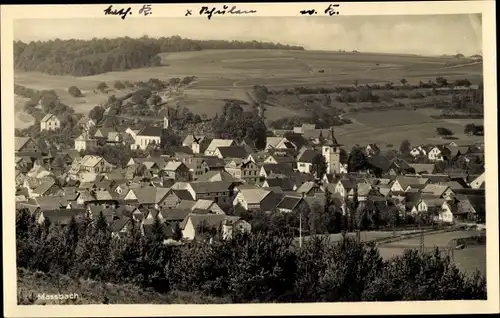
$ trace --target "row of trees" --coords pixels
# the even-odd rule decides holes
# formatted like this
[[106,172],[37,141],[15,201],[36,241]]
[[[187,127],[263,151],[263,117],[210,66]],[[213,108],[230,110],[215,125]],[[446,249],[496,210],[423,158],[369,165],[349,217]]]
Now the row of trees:
[[19,41],[14,41],[14,62],[15,68],[24,71],[37,71],[54,75],[88,76],[113,71],[122,71],[137,68],[161,65],[161,59],[157,54],[167,52],[196,51],[207,49],[280,49],[303,50],[303,47],[285,45],[273,43],[231,41],[206,41],[185,39],[177,36],[154,39],[146,37],[135,39],[127,37],[109,39],[75,40],[77,39],[65,40],[38,41],[27,43]]
[[18,211],[16,221],[17,266],[49,273],[65,274],[75,278],[85,278],[114,283],[130,283],[154,289],[161,293],[177,290],[229,298],[234,302],[309,302],[426,300],[486,299],[486,280],[482,275],[467,276],[459,271],[449,257],[437,251],[430,253],[421,253],[415,250],[408,250],[402,255],[385,261],[373,245],[361,244],[346,238],[337,244],[315,236],[307,241],[302,248],[298,248],[289,232],[239,235],[228,241],[214,241],[210,244],[201,242],[179,246],[167,246],[163,244],[161,225],[158,221],[153,224],[152,234],[145,237],[140,234],[139,228],[134,222],[130,231],[120,240],[112,239],[109,226],[101,214],[92,224],[88,218],[76,223],[74,219],[64,228],[48,223],[38,225],[28,211]]

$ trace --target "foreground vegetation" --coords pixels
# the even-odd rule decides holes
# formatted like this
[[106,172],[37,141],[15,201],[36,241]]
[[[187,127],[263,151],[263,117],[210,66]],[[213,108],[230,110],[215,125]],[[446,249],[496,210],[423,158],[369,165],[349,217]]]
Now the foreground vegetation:
[[294,245],[293,232],[276,229],[263,233],[241,236],[226,241],[215,239],[211,244],[203,241],[177,246],[168,246],[163,243],[162,227],[159,221],[155,222],[151,235],[145,237],[141,235],[138,226],[133,226],[128,234],[119,240],[111,238],[110,229],[102,214],[93,222],[85,218],[77,222],[73,218],[68,226],[62,227],[46,223],[38,225],[28,211],[18,211],[16,220],[17,266],[32,271],[41,271],[52,275],[63,274],[78,280],[92,280],[117,284],[130,284],[143,288],[149,288],[163,294],[179,291],[227,299],[234,303],[255,302],[315,302],[469,299],[486,299],[486,279],[478,273],[468,276],[460,272],[450,259],[436,250],[431,253],[421,253],[415,250],[408,250],[401,256],[384,261],[374,245],[359,243],[346,237],[340,242],[335,243],[316,237],[308,240],[301,249]]

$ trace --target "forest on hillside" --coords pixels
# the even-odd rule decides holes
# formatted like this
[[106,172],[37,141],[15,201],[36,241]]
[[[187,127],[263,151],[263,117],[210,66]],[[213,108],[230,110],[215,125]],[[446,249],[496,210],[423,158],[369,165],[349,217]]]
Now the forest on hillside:
[[16,70],[25,71],[36,71],[53,75],[89,76],[114,71],[122,71],[131,69],[161,65],[161,58],[157,55],[161,53],[191,51],[198,51],[210,49],[270,49],[293,50],[305,50],[300,46],[293,46],[276,43],[253,41],[194,40],[175,36],[170,37],[162,37],[157,39],[146,37],[135,39],[128,37],[109,39],[108,38],[87,40],[61,40],[39,41],[27,43],[19,41],[14,41],[14,64]]

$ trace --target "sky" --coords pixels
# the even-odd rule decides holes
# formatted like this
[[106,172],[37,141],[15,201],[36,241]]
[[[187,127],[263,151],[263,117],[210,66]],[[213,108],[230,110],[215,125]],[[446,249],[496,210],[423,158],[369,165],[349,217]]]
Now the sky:
[[453,54],[459,53],[470,55],[482,53],[482,24],[480,15],[449,15],[368,16],[338,16],[334,19],[327,17],[259,17],[230,17],[206,19],[201,17],[196,19],[166,18],[141,19],[141,24],[125,22],[128,20],[99,18],[87,19],[34,19],[16,20],[14,24],[14,39],[26,42],[40,40],[80,38],[85,39],[108,37],[109,38],[124,36],[139,37],[146,35],[150,37],[165,37],[177,35],[188,38],[202,40],[251,40],[277,42],[293,45],[301,45],[310,50],[356,50],[364,52],[399,53],[430,55]]

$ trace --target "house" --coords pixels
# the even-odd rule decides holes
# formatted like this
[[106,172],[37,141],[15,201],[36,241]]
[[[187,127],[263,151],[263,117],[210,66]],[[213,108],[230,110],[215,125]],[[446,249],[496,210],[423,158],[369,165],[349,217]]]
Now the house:
[[188,134],[184,139],[182,143],[183,147],[189,147],[194,154],[203,154],[210,143],[211,139],[204,136],[198,136],[198,137],[192,134]]
[[485,222],[485,205],[486,203],[484,195],[480,195],[470,194],[466,195],[460,194],[462,195],[457,195],[455,199],[457,207],[455,214],[458,220],[462,221],[466,221]]
[[278,204],[276,208],[278,212],[285,213],[299,213],[303,211],[307,211],[309,208],[309,204],[305,201],[303,197],[299,196],[298,197],[286,195],[283,198]]
[[30,197],[50,196],[57,195],[61,195],[63,192],[61,188],[53,180],[51,181],[44,181],[40,183],[40,185],[33,190],[28,189],[29,195],[30,193]]
[[414,170],[416,174],[433,174],[435,171],[435,164],[410,164],[410,165]]
[[351,198],[354,194],[354,190],[357,186],[356,183],[349,179],[341,179],[334,185],[333,189],[333,193],[337,193],[338,194],[343,198]]
[[213,155],[221,159],[235,159],[233,158],[241,159],[245,159],[248,155],[248,153],[245,147],[239,146],[231,146],[227,147],[217,147]]
[[140,226],[140,224],[134,224],[135,221],[132,218],[128,217],[123,217],[125,218],[121,218],[113,220],[110,226],[111,230],[111,234],[113,238],[119,239],[124,237],[125,236],[131,231],[134,226]]
[[279,163],[288,164],[292,166],[292,167],[295,166],[295,159],[293,156],[277,154],[269,154],[271,155],[267,156],[263,162],[265,164],[281,164]]
[[239,180],[234,178],[231,174],[226,171],[208,171],[203,175],[199,177],[196,181],[205,182],[222,181],[233,182]]
[[380,154],[380,149],[376,144],[372,143],[370,144],[368,144],[365,148],[365,153],[367,157]]
[[297,134],[304,134],[302,133],[306,130],[314,130],[316,129],[316,125],[314,124],[309,124],[305,123],[300,126],[297,126],[293,128],[293,132]]
[[133,140],[135,140],[135,139],[137,135],[137,134],[141,131],[137,129],[133,129],[129,127],[125,130],[125,133],[132,137]]
[[297,169],[299,172],[306,173],[311,173],[311,168],[313,163],[313,159],[317,156],[321,154],[321,153],[312,149],[303,149],[305,150],[301,151],[297,157]]
[[132,203],[137,202],[138,205],[143,207],[159,209],[168,207],[172,205],[171,201],[167,201],[168,195],[170,192],[170,188],[155,187],[149,186],[139,188],[129,189],[127,193],[122,199],[126,202],[130,202]]
[[445,145],[437,145],[430,149],[428,153],[428,159],[432,161],[442,161],[451,159],[451,152],[449,148]]
[[293,168],[288,164],[284,163],[280,163],[278,164],[263,164],[260,169],[259,173],[261,177],[265,177],[266,178],[272,175],[279,175],[288,176],[292,174],[293,172]]
[[221,181],[207,182],[199,182],[197,181],[186,184],[186,191],[187,189],[195,200],[206,199],[213,200],[218,203],[221,202],[226,204],[230,202],[230,197],[232,196],[233,184],[232,182]]
[[403,192],[408,191],[409,188],[414,188],[423,189],[423,187],[429,183],[429,179],[427,178],[419,177],[401,176],[397,176],[395,181],[392,184],[390,188],[392,193],[393,192]]
[[267,137],[266,140],[266,146],[265,151],[277,150],[282,149],[296,149],[296,146],[287,139],[288,138],[282,137]]
[[219,171],[224,170],[226,164],[224,160],[216,157],[208,157],[203,159],[201,164],[204,168],[205,171]]
[[103,173],[107,173],[111,171],[114,167],[114,166],[109,163],[103,158],[99,156],[91,155],[85,155],[81,160],[79,163],[79,172],[88,172],[96,174]]
[[244,181],[245,183],[254,184],[258,183],[260,180],[260,167],[255,163],[251,161],[242,161],[232,160],[225,166],[225,170],[235,179]]
[[67,226],[70,222],[73,217],[76,222],[81,222],[85,216],[85,209],[56,209],[54,210],[40,210],[37,220],[38,224],[43,224],[47,219],[52,223],[50,224],[55,224],[63,226]]
[[478,189],[484,187],[485,181],[485,172],[482,173],[482,174],[477,177],[472,181],[469,183],[470,187],[474,189]]
[[169,161],[163,169],[168,177],[168,178],[172,179],[176,181],[191,181],[191,172],[189,168],[184,163],[176,161]]
[[204,214],[226,214],[217,203],[211,200],[200,199],[196,201],[192,200],[184,200],[180,202],[176,208],[176,210],[180,210],[189,211],[189,213]]
[[52,114],[48,113],[41,119],[40,124],[40,131],[47,131],[60,129],[61,125],[61,123],[60,119],[56,116]]
[[296,188],[289,178],[283,177],[272,177],[270,178],[266,178],[262,185],[263,188],[271,188],[278,187],[282,189],[284,191],[294,191],[297,189]]
[[88,117],[84,116],[77,122],[78,127],[82,128],[85,131],[89,131],[91,128],[96,126],[96,122],[92,119]]
[[15,152],[16,154],[27,153],[40,153],[42,152],[40,146],[30,137],[15,137]]
[[144,150],[150,145],[160,146],[161,145],[165,130],[163,127],[148,126],[139,131],[136,136],[134,140],[136,141],[131,145],[131,149],[134,150],[139,149]]
[[245,210],[260,210],[261,206],[261,202],[265,199],[265,197],[271,193],[271,191],[256,187],[250,188],[243,188],[238,192],[233,201],[233,206],[241,205]]
[[314,181],[308,181],[304,183],[296,190],[297,193],[302,194],[306,196],[313,196],[319,193],[324,193],[324,189],[321,185]]
[[97,147],[97,140],[89,136],[88,133],[85,132],[75,139],[75,142],[74,149],[78,151],[83,151]]
[[193,240],[199,237],[203,239],[203,235],[207,233],[203,231],[209,231],[213,235],[219,233],[222,239],[229,239],[237,233],[247,233],[251,231],[251,225],[239,217],[234,216],[211,214],[201,215],[190,213],[183,221],[180,225],[183,233],[183,238],[187,240]]
[[450,187],[446,185],[436,184],[427,184],[421,191],[422,194],[428,194],[433,195],[437,197],[442,198],[446,200],[452,200],[454,195],[453,191]]
[[215,156],[216,150],[217,148],[222,147],[227,147],[236,146],[236,144],[235,140],[231,139],[213,139],[208,146],[204,153],[205,155],[210,156]]

